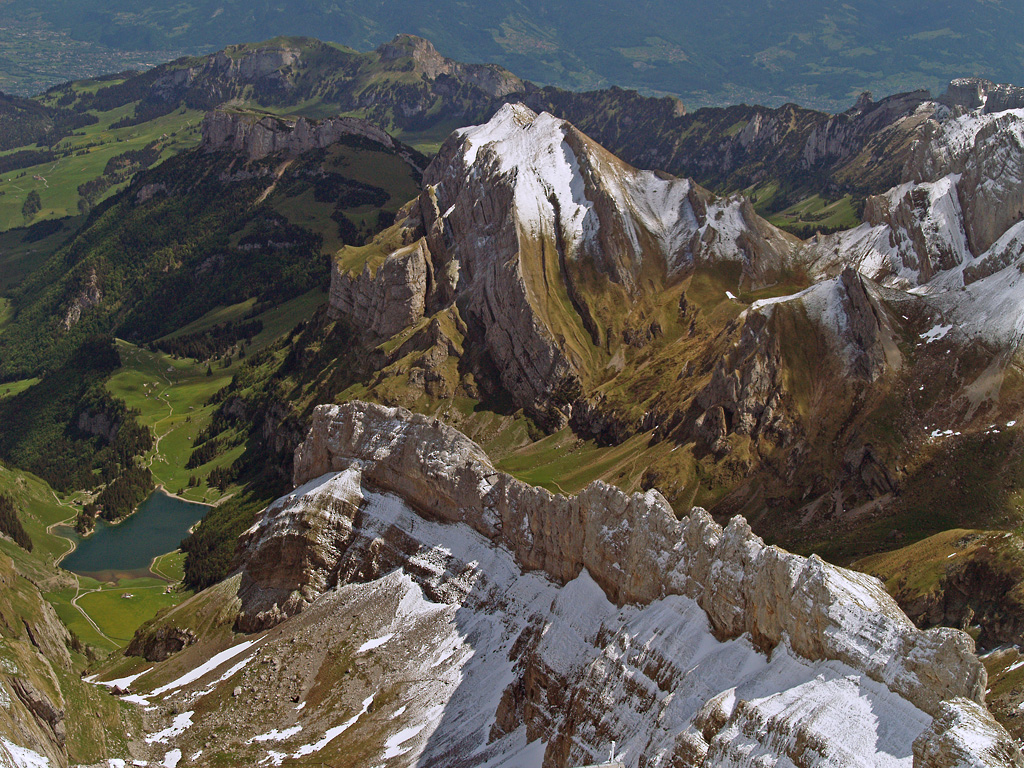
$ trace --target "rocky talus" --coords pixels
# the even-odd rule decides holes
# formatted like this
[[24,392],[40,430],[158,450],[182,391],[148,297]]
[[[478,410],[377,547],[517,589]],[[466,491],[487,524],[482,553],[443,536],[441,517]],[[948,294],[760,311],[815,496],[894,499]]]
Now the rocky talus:
[[[459,610],[535,615],[510,642],[511,675],[505,682],[487,741],[497,743],[525,725],[529,742],[544,741],[543,765],[552,768],[586,758],[576,741],[619,736],[628,765],[746,765],[756,753],[759,765],[1023,765],[1019,750],[984,709],[985,672],[967,635],[955,629],[917,630],[874,578],[764,545],[738,517],[723,529],[699,508],[680,521],[657,491],[631,496],[598,481],[570,499],[527,485],[496,470],[478,445],[436,421],[398,409],[357,402],[317,408],[310,434],[295,455],[295,492],[270,506],[240,542],[242,570],[240,628],[251,632],[285,624],[349,585],[372,583],[397,568],[427,600]],[[514,608],[514,592],[493,591],[509,579],[537,578],[559,594],[551,605]],[[701,655],[738,644],[749,649],[750,660],[726,672]],[[669,638],[702,625],[708,633],[702,652],[668,650]],[[870,702],[882,730],[866,739],[858,703]],[[767,663],[759,679],[777,687],[753,697],[750,670]],[[457,751],[433,764],[459,766],[484,763]],[[651,732],[648,718],[646,712],[662,725]]]

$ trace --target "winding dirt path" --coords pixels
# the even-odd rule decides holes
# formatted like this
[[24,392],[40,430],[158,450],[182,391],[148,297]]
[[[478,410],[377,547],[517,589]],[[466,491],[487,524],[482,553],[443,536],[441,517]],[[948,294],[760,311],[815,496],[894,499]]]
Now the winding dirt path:
[[94,629],[98,634],[116,647],[121,645],[115,641],[103,632],[86,610],[78,604],[78,600],[84,596],[96,592],[102,591],[102,588],[98,588],[84,591],[82,591],[80,581],[76,580],[78,583],[76,590],[76,596],[72,598],[71,603]]

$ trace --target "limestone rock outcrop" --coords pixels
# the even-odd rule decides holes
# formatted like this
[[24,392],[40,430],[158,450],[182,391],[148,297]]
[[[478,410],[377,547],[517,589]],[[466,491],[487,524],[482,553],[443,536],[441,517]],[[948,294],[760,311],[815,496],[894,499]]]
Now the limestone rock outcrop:
[[505,105],[489,123],[453,133],[424,174],[424,191],[409,211],[408,233],[423,241],[412,246],[409,239],[379,266],[354,272],[347,259],[340,259],[332,275],[331,312],[355,327],[383,337],[454,303],[503,389],[541,421],[555,427],[568,423],[581,383],[598,374],[588,369],[588,348],[641,344],[652,332],[628,326],[629,320],[606,308],[634,302],[653,286],[677,281],[701,264],[736,263],[745,285],[770,284],[790,263],[798,242],[757,216],[749,202],[741,197],[718,198],[690,181],[634,169],[611,155],[568,123],[517,104]]
[[172,655],[197,642],[199,637],[191,630],[172,626],[161,626],[151,633],[137,634],[123,653],[127,656],[138,656],[152,662],[163,661]]
[[420,161],[415,152],[396,141],[385,131],[374,124],[358,118],[338,117],[317,121],[302,118],[292,119],[217,108],[206,114],[202,124],[202,146],[206,151],[231,150],[246,157],[250,162],[278,153],[295,155],[315,149],[323,149],[337,142],[344,137],[357,137],[397,152],[411,166],[422,172]]
[[982,77],[956,78],[950,82],[945,93],[937,101],[955,109],[958,108],[965,111],[971,111],[981,108],[990,113],[1014,109],[1024,108],[1024,88],[1010,84],[997,84]]
[[65,312],[65,316],[62,322],[62,327],[67,331],[79,322],[83,313],[99,304],[102,300],[104,295],[99,283],[99,279],[96,272],[92,269],[77,294],[71,300]]
[[[627,638],[605,622],[599,635],[580,626],[569,593],[588,594],[584,584],[593,583],[610,603],[656,624],[634,632],[658,634],[656,615],[668,622],[674,600],[692,600],[700,608],[717,643],[747,642],[774,661],[790,657],[795,668],[811,663],[840,688],[872,698],[875,707],[913,706],[926,719],[914,727],[908,711],[895,720],[883,740],[862,746],[857,736],[842,737],[842,726],[829,737],[790,707],[825,693],[797,687],[756,702],[714,687],[690,708],[691,726],[657,745],[657,753],[682,765],[738,765],[754,744],[774,755],[800,756],[799,764],[848,764],[879,752],[914,754],[914,766],[1022,765],[1020,752],[983,707],[986,674],[966,633],[949,629],[917,631],[876,579],[767,546],[737,517],[724,530],[699,508],[680,521],[657,491],[629,495],[598,481],[572,498],[555,496],[496,471],[478,445],[442,423],[401,410],[357,402],[318,408],[309,435],[295,456],[295,492],[271,505],[240,541],[242,610],[237,624],[248,631],[275,625],[326,599],[330,590],[381,578],[396,567],[409,575],[431,601],[461,605],[489,594],[485,585],[512,567],[562,586],[551,617],[518,639],[516,680],[502,694],[492,738],[508,736],[521,724],[547,744],[544,765],[557,765],[575,753],[571,733],[594,734],[597,721],[628,729],[626,710],[653,706],[661,718],[673,717],[663,703],[641,703],[652,693],[621,687],[619,659],[623,653],[671,699],[678,683],[690,691],[702,667],[683,672],[683,652],[674,660],[652,650],[646,661],[631,656]],[[593,663],[579,668],[555,653],[568,632],[580,632],[597,647]],[[473,563],[463,560],[468,531],[480,541]],[[480,560],[479,546],[490,547],[504,556]],[[447,758],[446,765],[476,765],[464,755]],[[438,564],[427,550],[449,553]],[[643,751],[631,754],[626,763],[635,767]]]
[[338,276],[332,279],[329,298],[332,315],[358,321],[358,330],[378,339],[387,339],[418,322],[425,316],[429,269],[429,253],[424,240],[420,239],[412,244],[395,252],[373,272],[367,263],[357,276]]

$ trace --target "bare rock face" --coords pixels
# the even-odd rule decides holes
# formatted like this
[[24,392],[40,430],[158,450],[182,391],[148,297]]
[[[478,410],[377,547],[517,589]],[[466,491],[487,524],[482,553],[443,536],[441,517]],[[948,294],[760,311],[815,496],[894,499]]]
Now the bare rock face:
[[10,678],[11,687],[18,698],[30,712],[39,725],[47,729],[52,737],[54,743],[60,747],[64,746],[66,735],[66,728],[64,723],[65,715],[64,710],[54,705],[46,695],[41,692],[29,681],[23,678],[15,676]]
[[387,333],[454,303],[505,391],[543,422],[557,428],[570,420],[574,398],[590,375],[582,349],[636,343],[641,334],[600,308],[641,296],[651,285],[680,279],[699,263],[738,262],[748,285],[769,284],[790,262],[798,242],[758,217],[749,202],[739,197],[720,199],[690,181],[632,169],[567,123],[517,104],[504,106],[489,123],[453,133],[424,174],[425,188],[412,210],[426,244],[400,248],[379,267],[355,276],[339,265],[332,276],[332,311],[355,327]]
[[983,78],[972,77],[954,79],[950,83],[944,95],[939,98],[939,102],[954,109],[972,111],[983,107],[985,112],[993,113],[1007,110],[1024,108],[1024,88],[1009,84],[997,84]]
[[360,319],[359,331],[379,339],[387,339],[423,319],[426,303],[430,263],[425,241],[421,239],[406,248],[395,252],[373,273],[367,264],[359,275],[353,276],[337,272],[332,278],[329,298],[332,316]]
[[97,305],[102,301],[103,295],[96,272],[92,270],[80,291],[71,301],[66,311],[62,324],[66,331],[79,322],[83,313],[89,309]]
[[781,432],[785,430],[783,413],[780,407],[783,385],[778,345],[767,325],[767,317],[760,314],[751,314],[744,325],[740,338],[715,367],[710,383],[697,395],[696,404],[701,413],[695,421],[698,434],[708,448],[719,454],[729,450],[723,440],[731,433],[752,436],[770,431]]
[[197,642],[198,637],[192,630],[169,626],[161,626],[150,634],[136,634],[124,652],[126,656],[140,656],[151,662],[158,662],[163,661],[172,655]]
[[818,239],[807,245],[813,273],[834,277],[845,267],[851,265],[872,279],[890,287],[911,288],[939,281],[944,289],[961,286],[1006,266],[1011,259],[1008,234],[1024,217],[1024,193],[1019,182],[1024,170],[1024,89],[999,86],[977,79],[954,81],[940,102],[923,102],[912,117],[917,122],[899,185],[866,201],[861,227]]
[[205,114],[202,126],[202,146],[207,152],[228,149],[245,156],[250,161],[258,160],[275,153],[299,154],[315,149],[325,148],[347,136],[365,139],[390,150],[396,150],[416,171],[421,171],[414,153],[396,141],[385,131],[374,124],[357,118],[339,117],[316,121],[303,118],[291,119],[218,109]]
[[198,65],[176,68],[168,68],[152,85],[152,96],[171,101],[181,97],[183,89],[187,87],[197,91],[208,103],[220,103],[234,96],[237,91],[246,86],[258,86],[264,94],[276,91],[285,92],[291,90],[292,86],[284,71],[301,60],[300,49],[289,46],[275,46],[271,45],[243,51],[235,50],[232,55],[222,51],[202,59]]
[[[659,711],[658,719],[675,717],[643,688],[624,687],[623,670],[655,681],[665,696],[690,702],[690,728],[677,725],[669,742],[649,731],[644,738],[674,765],[740,765],[746,748],[756,745],[805,765],[830,765],[827,755],[845,755],[838,765],[860,765],[877,748],[909,755],[913,740],[914,766],[1021,765],[1021,754],[984,708],[985,672],[966,633],[948,629],[918,631],[874,578],[765,546],[739,517],[723,529],[699,508],[680,521],[657,491],[631,496],[598,481],[571,499],[552,495],[496,471],[478,446],[453,429],[402,410],[358,402],[317,408],[311,432],[295,456],[295,492],[270,506],[239,542],[242,567],[240,628],[251,630],[272,626],[320,601],[328,590],[380,578],[397,568],[410,575],[430,600],[493,612],[502,600],[485,585],[507,580],[510,566],[562,587],[548,618],[526,623],[518,640],[508,639],[517,670],[498,706],[491,738],[506,738],[525,724],[528,739],[546,742],[544,766],[561,765],[576,754],[578,740],[593,742],[602,732],[597,723],[624,723],[620,711]],[[747,643],[774,659],[792,658],[793,668],[818,664],[820,684],[870,696],[877,707],[913,706],[924,720],[916,727],[908,710],[891,722],[885,745],[832,731],[830,737],[798,712],[801,700],[828,708],[829,694],[798,686],[755,701],[730,693],[724,678],[694,704],[689,697],[702,667],[684,671],[684,647],[665,655],[656,642],[645,656],[634,656],[628,637],[606,623],[589,629],[575,600],[595,600],[586,584],[595,584],[610,603],[634,618],[636,639],[658,633],[656,616],[669,623],[675,601],[696,601],[717,643]],[[560,651],[569,641],[594,644],[594,660],[579,667]],[[437,764],[475,765],[464,755]],[[500,554],[486,556],[471,540]],[[643,749],[626,762],[635,767]]]

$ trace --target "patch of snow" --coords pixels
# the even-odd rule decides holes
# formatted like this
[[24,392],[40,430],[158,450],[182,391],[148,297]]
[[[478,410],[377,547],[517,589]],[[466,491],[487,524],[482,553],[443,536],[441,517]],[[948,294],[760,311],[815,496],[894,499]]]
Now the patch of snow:
[[937,324],[919,337],[927,343],[929,343],[943,339],[949,332],[953,328],[952,324],[946,325]]
[[282,731],[274,729],[266,733],[255,736],[247,740],[246,744],[251,744],[255,742],[284,741],[302,731],[302,724],[297,724]]
[[301,746],[292,756],[293,760],[318,752],[324,748],[332,741],[347,730],[358,721],[360,717],[368,711],[369,707],[375,697],[371,695],[363,701],[362,709],[351,718],[340,725],[328,729],[323,737],[318,741],[312,744]]
[[143,706],[150,706],[150,701],[146,697],[139,695],[131,694],[133,695],[126,695],[121,697],[121,700],[127,702]]
[[86,682],[91,682],[97,685],[112,687],[119,687],[123,689],[127,688],[137,679],[149,672],[152,669],[147,669],[139,673],[109,681],[99,681],[94,679],[86,678]]
[[4,750],[12,759],[14,764],[14,768],[48,768],[50,764],[48,758],[30,749],[15,744],[4,737],[0,737],[0,754]]
[[189,728],[192,724],[193,710],[180,714],[175,717],[171,725],[159,732],[146,736],[145,740],[147,744],[162,743],[167,743],[168,740],[179,735]]
[[259,641],[249,640],[241,643],[217,654],[206,662],[175,680],[151,692],[149,696],[156,696],[178,689],[198,680],[207,674],[213,671],[226,662],[248,649]]
[[726,290],[725,293],[727,298],[731,300],[737,300],[737,297],[730,291]]
[[385,744],[385,750],[381,758],[386,761],[390,759],[407,753],[411,748],[401,748],[401,745],[418,735],[426,726],[426,724],[419,725],[406,728],[388,738]]
[[176,768],[181,759],[182,755],[181,751],[178,749],[174,749],[166,753],[161,764],[165,768]]
[[357,653],[361,653],[381,647],[393,638],[395,634],[388,634],[382,637],[370,640],[364,643],[357,649]]

